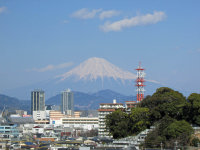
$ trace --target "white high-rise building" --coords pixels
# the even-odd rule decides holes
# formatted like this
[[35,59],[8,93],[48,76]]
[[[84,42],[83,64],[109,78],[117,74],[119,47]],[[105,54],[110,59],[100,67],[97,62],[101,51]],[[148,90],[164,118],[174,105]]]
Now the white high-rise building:
[[109,132],[107,131],[106,130],[106,126],[105,122],[106,116],[107,115],[113,112],[118,109],[123,109],[124,107],[122,103],[117,103],[115,99],[114,98],[113,103],[102,103],[100,104],[100,108],[98,109],[99,123],[98,135],[101,137],[107,137],[109,136]]
[[72,93],[70,89],[66,89],[68,90],[62,92],[61,99],[61,112],[66,115],[73,115],[74,113],[74,100],[73,91]]

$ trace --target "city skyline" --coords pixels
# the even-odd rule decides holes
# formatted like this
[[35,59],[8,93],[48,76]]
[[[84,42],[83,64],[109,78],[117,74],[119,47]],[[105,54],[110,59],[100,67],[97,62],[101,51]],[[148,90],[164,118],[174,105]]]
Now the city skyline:
[[134,73],[140,60],[144,68],[146,68],[147,78],[158,81],[163,85],[172,88],[183,91],[194,92],[199,92],[200,76],[199,66],[200,62],[200,49],[199,40],[200,31],[199,27],[200,23],[199,6],[200,2],[196,0],[192,2],[184,1],[169,1],[165,2],[157,1],[116,1],[112,0],[108,2],[106,1],[62,1],[57,2],[52,0],[36,1],[0,1],[0,53],[1,51],[0,60],[0,94],[7,90],[38,83],[45,80],[51,79],[73,68],[86,59],[93,57],[97,57],[104,58],[119,67]]

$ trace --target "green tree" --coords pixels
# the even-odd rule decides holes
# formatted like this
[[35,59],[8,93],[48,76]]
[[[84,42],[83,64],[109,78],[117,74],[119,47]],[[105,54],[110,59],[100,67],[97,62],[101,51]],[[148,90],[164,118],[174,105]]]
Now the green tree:
[[[174,141],[180,141],[181,144],[185,145],[189,143],[189,139],[192,132],[190,132],[191,127],[187,122],[183,120],[185,117],[185,110],[189,113],[191,109],[191,106],[186,108],[189,110],[184,109],[189,105],[189,104],[184,96],[180,93],[171,89],[166,87],[162,87],[162,88],[157,89],[155,93],[151,96],[147,96],[139,105],[139,107],[142,107],[149,108],[150,112],[150,119],[151,125],[154,125],[155,129],[151,132],[148,135],[145,141],[144,145],[148,147],[160,147],[160,143],[162,142],[166,147],[170,147],[174,145]],[[196,95],[195,98],[196,100]],[[169,132],[166,131],[171,131]]]
[[168,126],[164,131],[163,129],[163,133],[166,138],[169,141],[173,141],[174,143],[175,139],[180,145],[188,145],[190,140],[191,134],[193,133],[193,129],[189,123],[184,120],[180,120],[182,121],[175,121]]
[[109,113],[106,117],[106,127],[107,129],[113,137],[114,138],[116,139],[125,137],[129,135],[129,129],[128,131],[129,127],[127,126],[131,125],[129,123],[129,119],[128,114],[119,109],[115,111],[110,114]]
[[169,88],[165,87],[160,87],[162,88],[157,89],[155,93],[151,96],[149,96],[142,101],[139,105],[139,107],[146,107],[150,109],[151,111],[151,116],[150,114],[151,122],[153,123],[160,120],[161,119],[166,115],[167,115],[173,118],[180,120],[183,118],[183,108],[187,102],[185,97],[180,93]]
[[130,116],[131,127],[130,125],[131,130],[131,134],[135,134],[134,135],[139,133],[144,130],[150,127],[150,122],[149,120],[150,112],[148,108],[135,107],[137,108],[132,108]]
[[160,147],[160,144],[163,143],[163,145],[167,145],[166,143],[167,140],[163,132],[171,123],[175,121],[176,120],[172,118],[167,115],[165,116],[160,120],[158,121],[154,124],[154,128],[153,131],[150,132],[147,136],[145,140],[144,146],[149,148],[153,148]]
[[200,94],[194,93],[193,93],[188,97],[188,101],[187,106],[186,104],[184,111],[185,109],[184,115],[185,113],[185,119],[189,122],[193,124],[200,125]]
[[158,122],[156,127],[153,131],[148,134],[145,140],[145,144],[144,142],[145,147],[149,147],[152,148],[156,147],[160,147],[161,141],[165,147],[172,147],[174,146],[174,142],[177,141],[179,145],[189,145],[190,141],[191,134],[193,133],[193,130],[190,124],[184,120],[178,121],[168,116],[167,116]]
[[187,100],[182,94],[178,92],[166,87],[161,88],[157,89],[155,93],[151,96],[147,96],[143,101],[139,103],[136,108],[132,108],[132,109],[129,115],[121,110],[116,111],[106,117],[106,125],[111,134],[115,138],[120,138],[125,137],[131,135],[136,135],[142,131],[148,128],[152,125],[155,127],[148,135],[145,140],[144,147],[160,147],[161,141],[165,147],[173,147],[175,141],[182,145],[188,145],[190,142],[191,134],[194,132],[191,126],[188,122],[200,125],[200,94],[193,93],[189,96]]
[[119,109],[110,114],[106,116],[106,127],[107,129],[113,137],[114,138],[116,139],[121,138],[132,135],[136,135],[150,126],[149,117],[149,109],[147,108],[141,108],[137,107],[139,108],[134,108],[132,109],[130,114],[128,114]]

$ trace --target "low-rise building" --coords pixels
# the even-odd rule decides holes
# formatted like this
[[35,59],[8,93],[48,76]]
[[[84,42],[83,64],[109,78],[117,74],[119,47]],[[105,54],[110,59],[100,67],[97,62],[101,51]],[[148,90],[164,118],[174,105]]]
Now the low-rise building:
[[0,128],[0,136],[3,137],[18,137],[19,135],[19,133],[16,127],[18,126],[14,125],[1,125]]
[[49,124],[49,119],[47,119],[46,112],[47,111],[33,111],[33,118],[35,122],[35,123],[40,124]]
[[37,125],[38,126],[34,126],[32,129],[32,133],[35,134],[43,134],[44,132],[44,127]]
[[125,108],[127,112],[130,112],[131,110],[131,108],[136,107],[137,103],[138,105],[137,101],[125,101]]
[[94,118],[86,117],[72,117],[70,118],[62,118],[62,123],[65,127],[80,128],[87,130],[91,130],[99,127],[98,122],[98,117],[92,117]]
[[96,128],[98,128],[98,117],[80,117],[80,113],[77,113],[77,115],[71,116],[72,115],[68,116],[70,115],[65,115],[58,111],[50,111],[50,124],[60,125],[64,125],[64,127],[79,128],[85,129],[86,130],[90,130]]
[[44,111],[33,111],[33,119],[36,120],[46,120],[46,112]]
[[16,110],[16,114],[19,114],[22,118],[23,115],[27,115],[27,111],[21,110]]
[[60,120],[66,116],[59,111],[50,111],[50,124],[62,124],[62,120]]

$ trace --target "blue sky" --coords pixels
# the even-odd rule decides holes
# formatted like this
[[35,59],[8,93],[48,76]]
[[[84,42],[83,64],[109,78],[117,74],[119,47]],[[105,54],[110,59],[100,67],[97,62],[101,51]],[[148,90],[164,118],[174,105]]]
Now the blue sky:
[[200,15],[200,0],[187,1],[186,0],[176,1],[172,0],[166,1],[156,0],[150,1],[136,0],[99,0],[72,0],[58,0],[0,0],[0,93],[7,89],[15,88],[35,83],[52,78],[59,74],[63,73],[76,66],[83,61],[91,57],[99,57],[104,58],[119,67],[134,73],[139,61],[141,61],[143,66],[146,68],[147,78],[158,81],[164,85],[182,91],[199,92],[200,78]]

